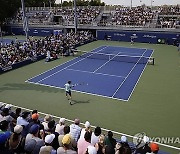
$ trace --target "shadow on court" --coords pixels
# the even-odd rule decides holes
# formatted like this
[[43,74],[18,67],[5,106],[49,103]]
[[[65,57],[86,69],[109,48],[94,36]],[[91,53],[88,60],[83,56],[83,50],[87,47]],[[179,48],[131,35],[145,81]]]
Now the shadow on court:
[[90,100],[83,101],[73,100],[72,101],[72,105],[79,104],[90,103]]
[[32,90],[44,92],[55,93],[64,93],[64,90],[50,87],[42,86],[33,84],[29,84],[25,83],[24,84],[16,83],[8,83],[10,84],[5,84],[0,88],[0,92],[2,92],[8,90]]

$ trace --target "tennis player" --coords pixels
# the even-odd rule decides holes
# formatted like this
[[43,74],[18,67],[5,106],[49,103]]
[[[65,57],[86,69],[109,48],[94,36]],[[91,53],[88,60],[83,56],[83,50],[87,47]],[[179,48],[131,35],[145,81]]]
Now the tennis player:
[[74,87],[71,83],[71,81],[67,81],[67,83],[63,86],[65,86],[65,90],[66,96],[69,101],[70,105],[72,105],[71,100],[72,102],[72,97],[71,93],[72,87]]
[[130,39],[131,45],[135,44],[134,43],[134,36],[131,36]]

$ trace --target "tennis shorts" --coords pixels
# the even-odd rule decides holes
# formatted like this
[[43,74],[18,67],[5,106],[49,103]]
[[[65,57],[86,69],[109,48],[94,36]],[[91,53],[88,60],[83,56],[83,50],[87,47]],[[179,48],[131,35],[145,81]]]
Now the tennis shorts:
[[67,95],[71,96],[71,91],[66,91],[66,96],[69,96]]

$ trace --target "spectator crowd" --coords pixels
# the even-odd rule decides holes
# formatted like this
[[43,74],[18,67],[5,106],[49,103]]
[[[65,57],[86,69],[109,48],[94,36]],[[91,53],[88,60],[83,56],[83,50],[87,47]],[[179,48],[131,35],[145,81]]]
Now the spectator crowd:
[[162,15],[180,15],[180,6],[178,5],[174,6],[165,6],[159,7],[159,12],[160,10],[159,14]]
[[[78,6],[77,9],[77,21],[79,25],[93,25],[104,26],[108,25],[113,27],[114,26],[129,26],[144,27],[148,27],[152,22],[156,20],[156,16],[158,17],[157,24],[159,29],[160,28],[175,28],[179,27],[180,23],[180,7],[179,5],[173,6],[168,6],[150,7],[142,5],[143,6],[131,7],[133,8],[128,7],[118,6],[109,8],[108,6],[103,7],[97,6]],[[43,8],[35,10],[36,9],[27,8],[27,15],[29,19],[29,23],[32,24],[60,24],[68,26],[69,25],[73,25],[74,23],[74,8],[72,7],[55,7],[48,10],[48,9]],[[22,11],[18,11],[14,18],[13,23],[22,22]],[[104,13],[109,13],[111,14],[108,19],[104,19],[103,16]]]
[[[84,25],[88,24],[92,24],[93,22],[100,13],[100,7],[89,7],[85,8],[81,7],[78,7],[77,10],[77,14],[78,24]],[[66,25],[74,24],[74,9],[68,8],[64,9],[66,8],[61,8],[53,11],[54,15],[58,15],[62,17],[64,22],[66,22]]]
[[77,117],[72,124],[68,125],[65,118],[60,118],[57,124],[51,115],[47,114],[44,118],[40,118],[38,111],[34,110],[31,112],[26,111],[22,111],[21,108],[12,109],[12,105],[0,102],[0,150],[1,154],[9,154],[13,153],[22,154],[60,154],[133,154],[147,154],[149,153],[154,154],[158,153],[159,149],[158,145],[154,143],[150,143],[149,138],[145,135],[143,139],[144,145],[133,150],[129,144],[126,136],[121,136],[120,140],[118,141],[113,137],[113,133],[109,130],[107,134],[103,134],[102,129],[98,126],[93,130],[89,121],[86,121],[83,127],[80,125],[80,121]]
[[180,27],[180,6],[178,5],[176,6],[167,6],[161,7],[158,9],[159,15],[158,19],[157,24],[159,28],[173,28]]
[[150,9],[152,8],[146,7],[142,7],[138,6],[140,7],[128,8],[129,7],[116,8],[115,12],[112,18],[112,25],[123,25],[140,26],[144,26],[148,23],[150,23],[152,19],[154,14],[152,10]]
[[[52,17],[51,14],[52,16],[52,11],[43,11],[45,10],[37,11],[28,10],[26,13],[26,15],[28,18],[28,22],[32,24],[36,24],[41,23],[39,24],[47,23],[50,18]],[[23,20],[23,12],[20,10],[19,10],[12,20],[13,23],[21,23],[23,22],[22,18]]]
[[47,54],[47,61],[51,60],[52,59],[56,59],[61,55],[69,55],[72,49],[76,47],[78,44],[82,44],[85,42],[93,39],[93,36],[91,32],[87,31],[80,31],[75,34],[74,32],[70,32],[65,34],[53,34],[42,39],[30,39],[27,41],[21,42],[16,39],[16,40],[11,42],[10,44],[0,45],[0,66],[1,68],[10,66],[19,62],[21,62],[27,60],[27,59],[36,60],[38,56]]

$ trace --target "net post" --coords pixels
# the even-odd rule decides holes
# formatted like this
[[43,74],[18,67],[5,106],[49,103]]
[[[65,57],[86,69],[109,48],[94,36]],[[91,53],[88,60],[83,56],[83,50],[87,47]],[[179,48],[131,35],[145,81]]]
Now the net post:
[[152,56],[153,60],[153,65],[155,65],[155,58],[153,57]]

